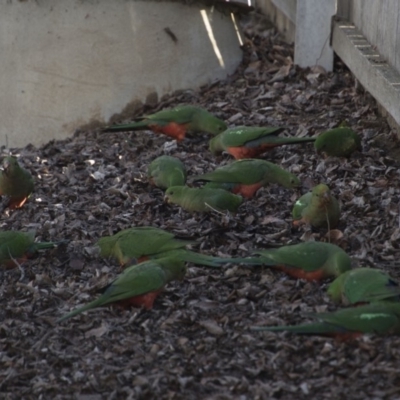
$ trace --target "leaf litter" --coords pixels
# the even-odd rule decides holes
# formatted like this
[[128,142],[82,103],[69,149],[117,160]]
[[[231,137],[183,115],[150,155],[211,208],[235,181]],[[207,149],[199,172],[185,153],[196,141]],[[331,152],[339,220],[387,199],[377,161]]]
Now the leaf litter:
[[[264,268],[247,269],[234,264],[218,270],[191,266],[183,283],[171,283],[158,299],[152,311],[106,307],[87,312],[60,325],[54,321],[69,310],[96,297],[96,291],[120,273],[119,266],[111,260],[101,260],[93,246],[99,237],[133,226],[155,226],[200,242],[198,249],[207,254],[245,256],[252,250],[309,240],[331,241],[341,246],[362,265],[373,265],[400,279],[397,261],[400,253],[399,146],[395,133],[380,115],[375,100],[360,87],[340,59],[335,60],[335,72],[327,73],[321,68],[300,69],[293,64],[293,47],[284,43],[274,29],[268,29],[257,13],[244,22],[245,41],[243,62],[231,77],[195,90],[180,91],[163,97],[155,107],[141,105],[132,117],[185,103],[201,105],[233,125],[287,126],[286,135],[311,136],[338,125],[344,120],[361,135],[363,151],[348,159],[320,157],[311,144],[276,148],[262,157],[298,175],[305,186],[293,191],[274,185],[260,189],[254,198],[244,202],[237,214],[190,214],[163,201],[163,191],[148,185],[147,164],[162,154],[174,155],[185,163],[189,176],[204,173],[233,160],[227,154],[214,158],[208,150],[208,134],[192,136],[177,145],[166,137],[148,132],[105,134],[97,129],[76,132],[73,137],[62,141],[52,141],[39,148],[29,145],[21,149],[11,149],[36,179],[36,191],[21,210],[2,212],[1,229],[35,229],[39,241],[69,238],[68,249],[61,247],[42,254],[19,268],[1,271],[0,296],[0,394],[4,399],[69,399],[92,400],[124,398],[141,399],[252,399],[351,398],[356,399],[399,398],[400,338],[365,336],[350,343],[342,343],[323,338],[252,332],[247,327],[256,324],[300,323],[304,313],[335,309],[326,295],[326,285],[294,280],[280,273]],[[339,227],[331,232],[291,228],[291,209],[295,200],[314,185],[326,182],[343,207]]]

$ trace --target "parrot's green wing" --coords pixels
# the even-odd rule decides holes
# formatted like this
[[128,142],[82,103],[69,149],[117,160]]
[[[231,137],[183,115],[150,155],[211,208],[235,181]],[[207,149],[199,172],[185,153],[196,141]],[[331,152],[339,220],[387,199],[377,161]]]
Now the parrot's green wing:
[[212,172],[194,177],[194,181],[206,181],[222,183],[233,183],[249,185],[257,183],[264,185],[268,183],[277,183],[290,188],[300,186],[300,180],[294,175],[274,164],[265,160],[251,159],[244,159],[242,160],[238,160],[219,168]]
[[275,249],[263,250],[259,250],[254,253],[260,255],[260,261],[265,265],[273,266],[276,265],[301,269],[306,272],[312,272],[322,270],[324,276],[338,276],[351,268],[351,259],[344,250],[337,246],[329,243],[309,241],[307,242],[293,245],[283,246]]
[[16,158],[12,156],[8,156],[3,161],[3,171],[0,171],[0,195],[6,195],[10,197],[10,208],[18,208],[22,206],[33,191],[34,187],[34,183],[33,178],[30,172],[20,166]]
[[356,331],[366,333],[376,333],[380,334],[391,333],[400,333],[400,304],[396,303],[381,302],[379,303],[373,303],[366,305],[353,308],[346,308],[330,313],[321,313],[310,315],[314,318],[317,318],[326,323],[342,327],[348,330]]
[[323,132],[318,136],[314,144],[315,148],[318,153],[323,152],[330,156],[346,157],[350,156],[353,152],[357,150],[361,150],[361,140],[358,134],[351,129],[347,127],[339,127],[337,128]]
[[0,231],[0,263],[10,261],[11,257],[17,259],[23,257],[29,248],[33,245],[35,236],[34,232],[5,231],[4,231]]
[[163,126],[167,125],[172,122],[179,124],[187,124],[191,122],[194,113],[198,110],[197,107],[189,106],[179,106],[174,108],[162,110],[153,114],[147,115],[137,118],[135,122],[107,127],[103,132],[119,132],[126,131],[143,129],[147,129],[151,125]]
[[308,223],[317,228],[328,227],[330,230],[336,227],[340,218],[340,207],[338,201],[332,195],[327,185],[323,184],[316,185],[311,192],[300,197],[296,202],[293,208],[292,213],[295,225],[302,223]]
[[309,192],[300,197],[295,203],[292,210],[292,216],[293,220],[298,220],[302,218],[302,213],[304,209],[310,205],[312,194],[313,193]]
[[192,241],[176,239],[174,234],[158,228],[150,227],[136,227],[123,230],[112,236],[108,236],[100,238],[97,243],[100,249],[100,256],[105,257],[115,257],[121,264],[125,264],[132,259],[139,258],[143,256],[150,256],[154,254],[181,248],[193,243]]
[[[225,150],[229,151],[230,148],[240,148],[253,149],[258,148],[266,150],[280,145],[297,144],[307,142],[314,142],[316,138],[281,137],[277,135],[286,129],[283,127],[255,127],[240,126],[233,128],[229,128],[214,138],[209,141],[209,149],[213,154],[217,154]],[[242,154],[240,158],[244,158]]]
[[255,326],[250,329],[260,331],[289,331],[294,333],[305,334],[338,335],[345,334],[350,332],[357,333],[400,334],[400,303],[380,302],[382,303],[374,303],[358,307],[342,309],[335,312],[314,314],[308,316],[319,319],[320,323],[303,324],[295,326]]
[[371,268],[358,268],[346,272],[334,280],[330,285],[327,292],[332,299],[337,302],[343,301],[344,304],[352,304],[393,299],[400,301],[400,288],[397,282],[393,280],[390,276],[377,269]]
[[218,268],[224,265],[229,263],[234,264],[245,264],[254,265],[254,262],[248,262],[248,259],[244,258],[234,258],[216,257],[207,255],[184,249],[176,249],[178,250],[173,250],[156,254],[151,257],[156,258],[172,257],[175,258],[198,265],[202,265],[210,267]]
[[206,188],[191,188],[184,186],[175,186],[167,189],[165,196],[167,201],[178,205],[190,212],[210,212],[214,210],[221,211],[227,211],[236,212],[243,200],[241,196],[234,195],[222,189]]
[[[228,129],[220,134],[221,138],[220,139],[224,147],[236,147],[245,145],[249,142],[256,141],[262,137],[276,135],[285,130],[285,128],[279,127],[253,127],[240,126]],[[210,140],[213,141],[218,137],[216,137]]]
[[266,161],[254,159],[245,159],[243,160],[235,161],[219,168],[218,168],[212,172],[193,177],[193,181],[206,181],[224,183],[228,183],[251,184],[261,182],[269,166]]
[[106,132],[117,132],[144,129],[153,125],[162,127],[174,123],[178,125],[186,125],[189,130],[198,131],[202,131],[217,134],[224,131],[226,128],[226,124],[203,108],[187,105],[182,105],[170,109],[162,110],[153,114],[141,117],[138,122],[112,126],[103,130]]
[[286,129],[283,127],[252,127],[240,126],[234,128],[228,129],[221,134],[221,141],[225,148],[230,147],[237,147],[241,146],[252,147],[256,147],[264,143],[273,144],[285,144],[309,142],[314,142],[315,138],[280,137],[277,135]]
[[35,232],[4,231],[0,231],[0,264],[6,264],[10,262],[14,259],[18,260],[21,259],[30,258],[36,254],[40,250],[48,249],[56,247],[61,244],[68,243],[68,240],[64,240],[56,242],[34,242]]
[[151,162],[148,168],[148,175],[155,185],[163,189],[166,189],[171,186],[180,186],[185,184],[186,180],[186,170],[184,164],[178,159],[174,157],[164,155],[157,158]]
[[198,108],[198,111],[194,114],[191,122],[188,128],[193,131],[201,131],[209,133],[216,135],[226,130],[227,126],[225,122],[215,116],[206,110]]
[[103,293],[98,299],[63,316],[56,322],[61,322],[85,311],[94,308],[145,294],[151,292],[160,290],[169,282],[176,279],[182,279],[186,273],[186,269],[183,261],[171,258],[163,258],[165,259],[152,260],[128,267],[112,282],[105,288]]

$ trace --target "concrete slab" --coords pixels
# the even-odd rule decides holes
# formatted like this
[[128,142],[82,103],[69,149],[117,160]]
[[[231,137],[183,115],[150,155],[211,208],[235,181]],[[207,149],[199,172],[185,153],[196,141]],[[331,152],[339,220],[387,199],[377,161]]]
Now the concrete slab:
[[227,10],[220,12],[217,7],[207,6],[200,2],[168,2],[129,0],[98,0],[92,1],[70,0],[23,1],[4,2],[0,15],[0,93],[0,144],[12,147],[23,146],[30,142],[39,145],[53,139],[65,138],[83,124],[93,121],[107,122],[113,114],[118,113],[130,103],[158,97],[174,90],[192,88],[223,78],[232,73],[241,61],[241,36],[235,17]]

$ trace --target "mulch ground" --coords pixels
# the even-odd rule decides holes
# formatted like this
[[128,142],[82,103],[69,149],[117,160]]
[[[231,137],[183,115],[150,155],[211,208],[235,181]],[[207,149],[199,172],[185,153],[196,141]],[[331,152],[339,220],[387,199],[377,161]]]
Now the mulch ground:
[[[345,343],[325,338],[254,332],[249,330],[250,325],[305,322],[304,313],[336,309],[326,295],[326,285],[295,280],[265,268],[246,268],[236,265],[213,269],[190,265],[185,281],[169,284],[151,311],[105,307],[92,310],[58,325],[54,321],[64,313],[97,297],[96,290],[112,280],[120,270],[115,261],[99,259],[94,245],[98,238],[132,226],[155,226],[198,241],[197,251],[220,256],[246,256],[253,250],[308,240],[330,240],[344,248],[362,266],[372,265],[400,278],[397,261],[400,250],[399,187],[399,147],[396,135],[378,113],[374,99],[360,87],[340,60],[336,60],[334,73],[327,73],[320,68],[301,69],[293,65],[293,47],[284,43],[273,29],[268,29],[260,17],[254,17],[244,23],[246,38],[243,62],[235,73],[224,81],[195,90],[182,91],[165,97],[153,108],[143,106],[136,115],[184,103],[202,105],[231,125],[287,126],[286,135],[313,136],[346,120],[362,137],[362,151],[352,155],[350,159],[324,158],[316,154],[312,144],[282,147],[265,154],[264,158],[280,165],[298,176],[304,185],[300,190],[290,190],[274,185],[261,189],[254,198],[244,202],[237,214],[190,214],[176,206],[165,204],[162,190],[150,186],[146,175],[148,162],[163,154],[175,156],[185,162],[189,176],[209,171],[232,160],[227,154],[214,158],[208,150],[208,134],[193,135],[177,145],[166,137],[147,132],[109,134],[96,130],[77,132],[71,139],[51,142],[39,148],[30,145],[12,151],[35,177],[37,189],[22,210],[2,212],[0,229],[35,229],[38,240],[70,239],[69,244],[47,252],[15,269],[1,270],[0,293],[0,399],[67,399],[90,400],[113,399],[339,399],[400,399],[400,338],[367,336]],[[315,185],[326,182],[342,205],[342,217],[338,228],[332,232],[291,228],[291,209],[296,199]]]

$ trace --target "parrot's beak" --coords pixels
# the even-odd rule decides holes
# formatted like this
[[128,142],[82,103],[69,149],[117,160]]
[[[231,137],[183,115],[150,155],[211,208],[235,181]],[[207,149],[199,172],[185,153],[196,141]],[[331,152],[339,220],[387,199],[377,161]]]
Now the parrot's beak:
[[323,203],[329,203],[331,199],[330,191],[325,192],[322,196],[322,199]]
[[169,197],[165,195],[164,198],[164,202],[169,203],[170,203],[169,198]]

